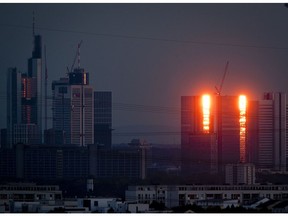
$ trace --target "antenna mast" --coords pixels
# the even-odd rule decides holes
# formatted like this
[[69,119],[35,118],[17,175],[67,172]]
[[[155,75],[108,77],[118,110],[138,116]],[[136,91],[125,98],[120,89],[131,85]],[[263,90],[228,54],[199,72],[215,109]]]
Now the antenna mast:
[[44,49],[45,65],[45,130],[47,130],[47,87],[48,75],[47,66],[46,51],[46,45],[44,45]]
[[33,33],[32,31],[33,34],[33,38],[35,35],[35,14],[33,10],[33,21],[32,25]]

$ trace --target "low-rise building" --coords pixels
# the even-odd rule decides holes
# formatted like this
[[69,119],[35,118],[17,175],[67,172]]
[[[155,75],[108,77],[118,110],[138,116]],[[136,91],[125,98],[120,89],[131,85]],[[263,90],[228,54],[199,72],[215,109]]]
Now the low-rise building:
[[131,202],[142,203],[146,203],[150,204],[152,201],[156,201],[160,203],[164,203],[166,207],[170,208],[195,203],[196,201],[213,199],[215,200],[219,199],[226,200],[238,200],[240,205],[251,203],[254,199],[255,201],[265,197],[270,199],[283,200],[288,199],[288,185],[139,185],[137,186],[129,186],[125,193],[126,201]]
[[33,183],[11,183],[4,185],[0,185],[0,206],[2,206],[1,211],[4,212],[40,212],[40,205],[45,205],[56,206],[62,204],[62,192],[59,188],[59,186],[53,185],[37,185]]

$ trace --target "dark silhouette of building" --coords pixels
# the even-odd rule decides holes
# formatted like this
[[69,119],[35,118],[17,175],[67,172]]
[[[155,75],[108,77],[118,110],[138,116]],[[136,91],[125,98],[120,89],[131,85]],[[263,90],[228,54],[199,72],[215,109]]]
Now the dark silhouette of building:
[[85,147],[70,145],[28,145],[19,143],[14,145],[12,149],[0,149],[0,175],[1,179],[13,179],[38,180],[42,180],[81,179],[91,177],[99,178],[116,177],[142,179],[146,177],[146,148],[142,148],[142,146],[132,147],[131,146],[120,149],[105,149],[93,144]]
[[239,108],[238,104],[239,100],[238,96],[218,96],[218,106],[221,109],[217,113],[219,120],[216,133],[218,133],[218,157],[219,167],[221,171],[224,171],[225,164],[232,163],[238,163],[240,160],[240,135],[239,112]]
[[22,119],[21,114],[21,72],[18,71],[17,68],[9,68],[7,74],[7,138],[8,138],[6,142],[2,143],[2,147],[4,147],[11,148],[13,143],[13,135],[14,125],[16,124],[20,124]]
[[2,129],[1,130],[1,148],[6,148],[8,140],[6,139],[8,139],[7,130],[6,128]]
[[188,158],[183,158],[184,160],[183,172],[189,173],[192,174],[199,173],[203,173],[210,174],[217,173],[217,151],[216,138],[216,134],[212,133],[207,134],[203,133],[201,134],[191,134],[190,137],[190,141],[191,145],[185,146],[184,151],[184,152],[188,152],[188,154],[183,154]]
[[259,106],[259,101],[249,101],[248,103],[249,108],[247,110],[247,162],[254,164],[257,168],[258,166],[258,161],[259,141],[259,116],[258,112]]
[[52,127],[51,129],[45,130],[44,133],[44,143],[48,145],[65,145],[66,143],[65,136],[66,138],[65,131],[61,130],[54,130]]
[[112,142],[112,92],[99,91],[95,91],[94,94],[94,144],[100,145],[101,146],[105,148],[111,148]]

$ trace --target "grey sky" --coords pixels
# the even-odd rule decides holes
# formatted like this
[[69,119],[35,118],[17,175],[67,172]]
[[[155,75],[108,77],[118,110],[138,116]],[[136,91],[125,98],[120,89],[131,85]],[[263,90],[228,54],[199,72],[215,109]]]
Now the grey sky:
[[[169,112],[175,110],[180,111],[180,95],[194,95],[204,92],[213,93],[215,85],[219,84],[225,67],[226,61],[230,60],[229,71],[223,87],[223,94],[230,95],[245,93],[252,99],[259,99],[263,91],[288,91],[288,77],[287,73],[288,63],[288,9],[281,4],[120,4],[1,4],[0,6],[0,70],[2,75],[0,89],[1,112],[0,117],[0,128],[6,127],[6,72],[8,67],[15,66],[23,72],[27,72],[27,59],[31,56],[32,48],[32,12],[35,11],[36,23],[36,33],[41,34],[46,45],[49,77],[49,95],[51,95],[51,81],[65,75],[67,66],[71,66],[74,58],[78,42],[84,40],[81,49],[81,64],[90,74],[90,82],[97,91],[105,90],[113,92],[113,100],[115,104],[113,112],[113,125],[120,132],[131,132],[119,127],[134,125],[166,125],[163,129],[154,127],[145,132],[160,131],[180,132],[180,113]],[[142,137],[151,142],[179,143],[179,136],[169,134],[168,136],[160,136]],[[131,137],[125,136],[114,138],[114,142],[129,141]],[[145,107],[138,108],[133,105],[145,105]],[[28,28],[14,26],[23,26]]]

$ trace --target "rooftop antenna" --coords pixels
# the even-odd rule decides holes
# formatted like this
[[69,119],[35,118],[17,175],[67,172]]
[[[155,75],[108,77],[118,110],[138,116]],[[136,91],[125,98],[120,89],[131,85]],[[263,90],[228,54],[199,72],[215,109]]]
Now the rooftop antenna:
[[32,25],[33,33],[32,31],[33,34],[33,38],[35,35],[35,14],[33,10],[33,21]]
[[78,69],[80,69],[80,47],[82,43],[82,39],[79,44],[78,42]]
[[45,62],[45,130],[47,130],[47,85],[48,75],[47,66],[46,51],[46,45],[44,45]]

